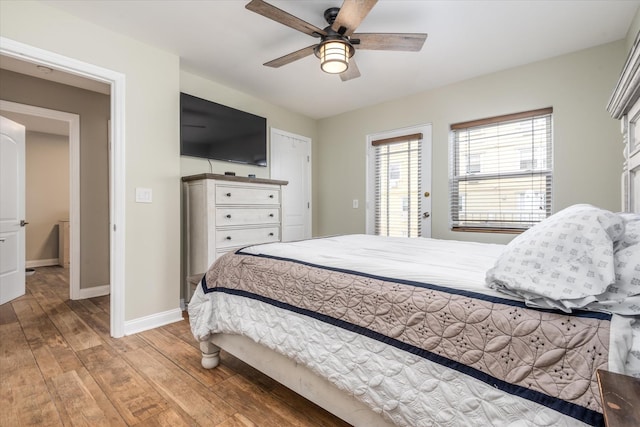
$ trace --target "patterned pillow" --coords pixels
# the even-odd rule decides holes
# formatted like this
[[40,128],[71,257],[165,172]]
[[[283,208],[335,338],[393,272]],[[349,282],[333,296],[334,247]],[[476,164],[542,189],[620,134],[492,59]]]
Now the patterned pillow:
[[492,269],[487,272],[487,285],[512,295],[517,295],[524,298],[528,305],[546,308],[558,308],[568,312],[573,308],[583,308],[589,303],[597,300],[596,296],[605,292],[609,286],[615,284],[614,243],[622,236],[624,225],[622,218],[617,214],[589,205],[582,204],[572,206],[553,215],[516,237],[505,249]]
[[636,315],[640,314],[640,214],[632,214],[624,213],[620,215],[623,220],[625,227],[624,233],[614,245],[615,275],[615,284],[611,285],[602,295],[598,296],[598,301],[588,304],[586,309],[612,312],[620,314]]

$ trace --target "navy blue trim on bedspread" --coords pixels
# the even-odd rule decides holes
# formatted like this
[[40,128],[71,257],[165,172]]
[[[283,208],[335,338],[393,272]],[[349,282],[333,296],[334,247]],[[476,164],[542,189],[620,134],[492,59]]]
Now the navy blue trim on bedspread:
[[[244,290],[221,287],[207,288],[206,275],[201,279],[201,285],[204,293],[217,292],[253,299],[290,311],[310,317],[384,343],[468,375],[500,390],[543,405],[587,424],[595,426],[604,426],[604,419],[603,414],[576,404],[498,379],[486,373],[456,361],[395,339],[363,327],[319,313],[292,305]],[[530,309],[523,302],[506,299],[424,283],[377,276],[359,272],[319,265],[297,260],[260,254],[254,254],[242,253],[240,248],[236,254],[267,258],[303,264],[307,266],[408,285],[422,287],[484,300],[491,302]],[[540,311],[561,313],[565,315],[610,320],[612,316],[604,313],[581,311],[566,313],[541,309]]]
[[439,291],[451,294],[459,295],[495,303],[551,313],[560,313],[563,315],[604,320],[611,320],[611,314],[584,310],[575,310],[570,313],[555,310],[530,307],[521,301],[497,297],[475,292],[468,291],[426,283],[374,275],[357,271],[321,265],[299,260],[263,254],[255,254],[242,252],[243,248],[236,250],[235,254],[258,257],[290,262],[316,268],[380,280]]

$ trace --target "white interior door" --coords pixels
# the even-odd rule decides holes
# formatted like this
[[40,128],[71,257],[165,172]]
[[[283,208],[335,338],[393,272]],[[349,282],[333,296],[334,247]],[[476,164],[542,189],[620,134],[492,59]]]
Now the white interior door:
[[285,180],[289,183],[282,188],[282,241],[292,241],[311,238],[311,139],[272,128],[270,140],[270,173],[272,179]]
[[25,231],[24,227],[25,205],[25,127],[4,117],[0,117],[0,305],[25,294]]

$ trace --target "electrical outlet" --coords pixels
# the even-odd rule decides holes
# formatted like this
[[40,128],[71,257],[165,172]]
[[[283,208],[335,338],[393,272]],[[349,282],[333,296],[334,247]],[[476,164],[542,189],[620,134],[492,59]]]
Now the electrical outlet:
[[353,207],[353,209],[357,209],[359,206],[359,200],[357,199],[353,199],[352,205]]

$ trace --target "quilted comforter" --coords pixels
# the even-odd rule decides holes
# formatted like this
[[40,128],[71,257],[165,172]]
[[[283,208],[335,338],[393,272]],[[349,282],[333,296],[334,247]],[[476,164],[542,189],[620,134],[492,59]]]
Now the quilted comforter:
[[[228,325],[221,327],[224,319],[210,320],[217,315],[210,307],[204,308],[206,299],[220,297],[227,304],[239,300],[249,300],[263,308],[267,306],[333,326],[416,357],[422,362],[436,365],[446,372],[454,372],[456,376],[486,389],[483,394],[492,390],[552,411],[559,416],[546,414],[537,420],[528,420],[535,425],[554,423],[602,425],[601,406],[595,374],[596,369],[608,369],[611,315],[588,312],[567,313],[527,308],[522,301],[497,296],[489,290],[475,292],[467,286],[453,287],[441,283],[452,279],[414,280],[422,277],[410,268],[404,273],[387,277],[374,268],[375,274],[342,267],[341,261],[328,265],[315,265],[303,256],[284,257],[276,250],[271,255],[266,244],[263,250],[243,250],[227,254],[216,262],[203,278],[202,287],[189,305],[194,335],[203,341],[212,333],[246,333],[248,326],[237,323],[238,331]],[[367,376],[352,393],[400,425],[421,425],[444,424],[437,421],[438,414],[429,413],[429,404],[415,405],[416,397],[401,399],[412,390],[393,390],[397,397],[391,406],[388,393],[385,402],[375,406],[376,399],[367,399],[366,393],[386,383],[398,386],[388,377],[393,375],[388,367],[380,366],[377,372],[357,372],[355,376]],[[304,357],[300,360],[314,369],[313,357],[324,359],[330,358],[331,348],[329,344],[322,351],[329,353]],[[360,245],[377,248],[381,238],[359,235]],[[501,424],[508,419],[485,408],[488,423]],[[447,261],[455,267],[457,261],[465,262],[462,247],[455,247],[458,258]],[[348,236],[322,240],[333,241],[342,248]],[[461,275],[461,282],[472,283],[474,278]],[[270,345],[278,351],[291,356],[291,351]],[[324,376],[337,378],[337,373],[321,372]],[[487,271],[481,263],[477,271]],[[464,393],[453,398],[465,398]],[[402,271],[402,264],[394,266]],[[290,254],[301,254],[297,249]]]

